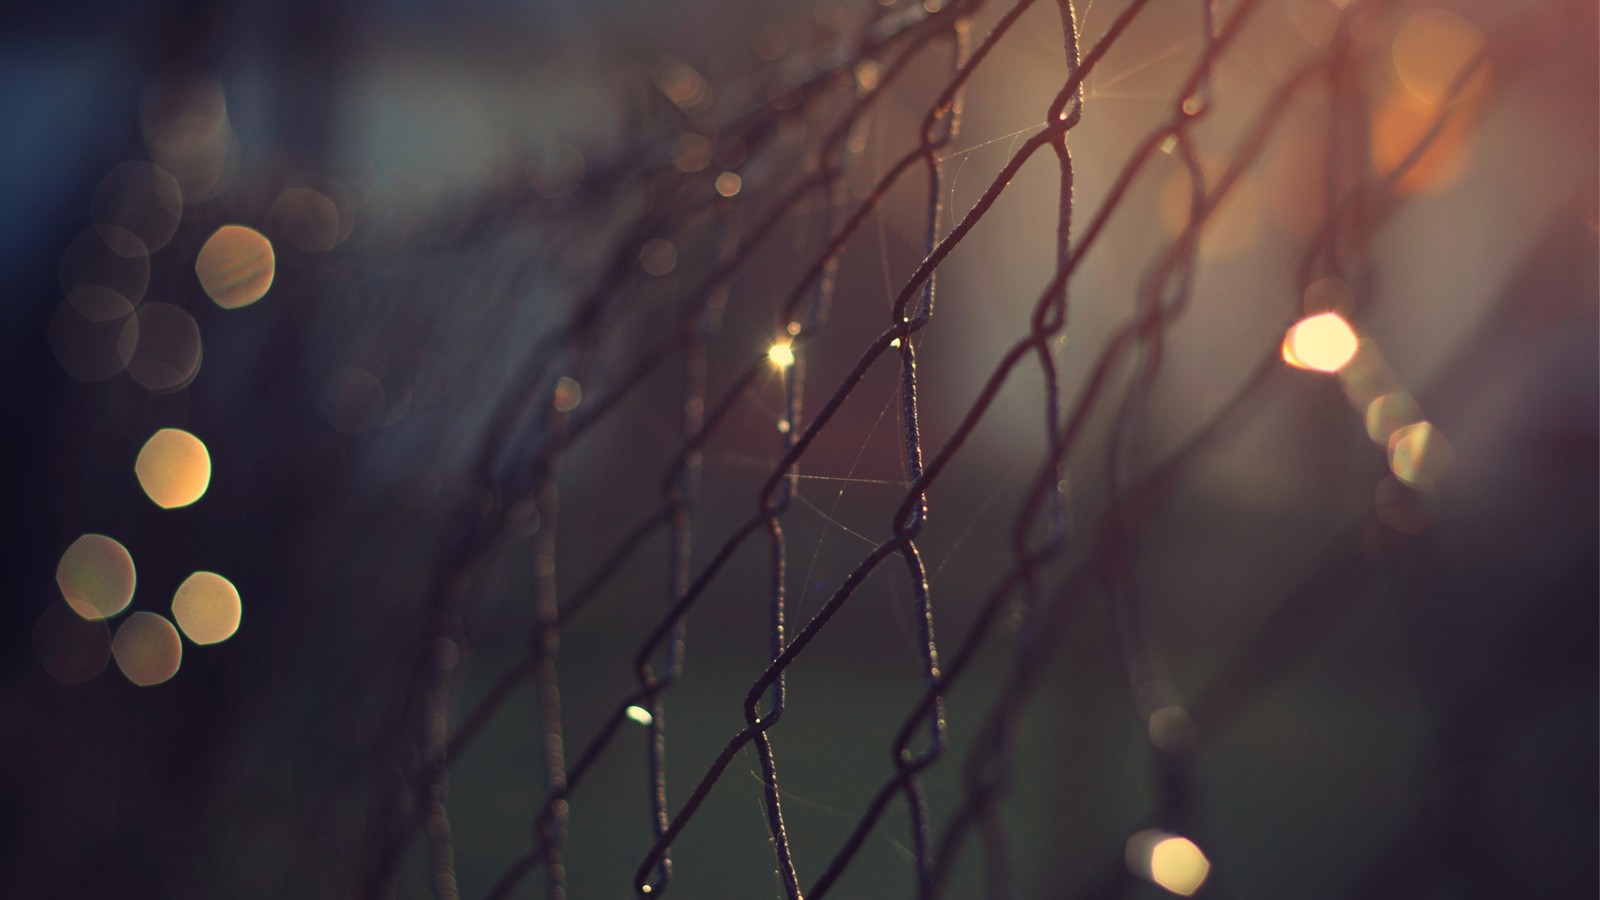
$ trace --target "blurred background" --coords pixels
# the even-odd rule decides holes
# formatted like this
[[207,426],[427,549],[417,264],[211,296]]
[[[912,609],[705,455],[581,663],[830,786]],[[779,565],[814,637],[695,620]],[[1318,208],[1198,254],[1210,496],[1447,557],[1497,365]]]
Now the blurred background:
[[[749,517],[786,444],[891,320],[891,302],[927,252],[920,161],[842,247],[828,327],[802,336],[805,407],[790,423],[783,387],[799,370],[766,360],[830,235],[906,152],[953,66],[946,32],[898,69],[861,37],[952,15],[937,2],[213,2],[10,4],[0,15],[0,338],[11,425],[0,714],[0,883],[12,897],[433,896],[438,888],[407,788],[419,775],[417,671],[446,670],[449,728],[504,682],[509,690],[449,769],[450,829],[460,894],[482,897],[529,847],[547,790],[540,702],[530,680],[501,681],[527,659],[544,590],[565,601],[598,571],[608,580],[560,630],[560,699],[570,760],[635,688],[633,656],[675,596],[664,529],[619,560],[612,550],[663,505],[663,479],[681,453],[685,346],[662,342],[692,309],[705,337],[705,411],[729,395],[731,410],[699,450],[692,573]],[[1273,91],[1337,41],[1350,40],[1351,132],[1320,81],[1299,91],[1201,233],[1188,309],[1167,329],[1156,379],[1126,444],[1112,442],[1117,404],[1102,402],[1056,485],[1069,552],[1045,571],[1045,595],[1072,604],[1014,734],[1015,768],[1002,804],[1014,897],[1593,897],[1600,886],[1597,411],[1600,407],[1596,9],[1587,2],[1260,3],[1213,67],[1209,106],[1186,132],[1209,185],[1222,178]],[[874,572],[788,672],[788,706],[772,733],[800,883],[812,885],[892,769],[893,736],[923,689],[911,587],[895,562]],[[1048,148],[1031,159],[938,271],[937,312],[916,338],[924,457],[945,446],[1056,271],[1057,163]],[[791,637],[892,527],[906,489],[897,364],[877,361],[805,455],[784,522]],[[943,653],[979,624],[983,602],[1014,561],[1009,535],[1046,452],[1044,380],[1022,366],[929,493],[929,522],[919,537]],[[768,549],[759,537],[737,548],[689,616],[686,670],[663,700],[673,810],[744,723],[742,698],[768,662]],[[1170,118],[1205,44],[1200,3],[1156,3],[1139,13],[1084,81],[1083,121],[1071,131],[1078,238],[1143,140]],[[1139,301],[1142,279],[1189,221],[1191,174],[1170,142],[1145,163],[1072,278],[1069,327],[1053,345],[1069,403]],[[946,233],[1039,127],[1067,75],[1057,5],[1031,5],[967,85],[960,131],[939,150]],[[572,896],[626,896],[651,842],[646,727],[630,717],[571,796],[564,869]],[[687,897],[780,896],[756,756],[744,750],[673,845],[675,893]],[[921,779],[936,833],[960,814],[962,767],[1029,631],[1010,607],[945,701],[951,747]],[[1061,593],[1119,499],[1107,465],[1144,473],[1216,425],[1126,552],[1123,587]],[[916,867],[904,809],[892,805],[831,892],[840,897],[914,896]],[[1330,268],[1311,265],[1339,178],[1372,189]],[[791,190],[824,165],[829,131],[865,97],[873,101],[844,134],[836,203]],[[945,896],[978,896],[995,885],[978,840],[956,856]],[[1075,3],[1086,54],[1129,4]],[[772,219],[721,291],[703,289],[725,254]],[[1009,7],[953,3],[978,43]],[[1449,107],[1442,131],[1399,180],[1380,183]],[[511,895],[544,896],[537,873]]]

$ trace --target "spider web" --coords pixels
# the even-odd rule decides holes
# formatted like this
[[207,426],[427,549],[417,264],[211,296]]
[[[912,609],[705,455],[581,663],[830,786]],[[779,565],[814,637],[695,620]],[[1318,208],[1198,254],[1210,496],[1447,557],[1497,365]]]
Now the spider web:
[[[1051,877],[1050,847],[1077,846],[1095,862],[1074,890],[1122,889],[1122,847],[1095,836],[1052,775],[1086,747],[1069,723],[1093,715],[1045,690],[1060,680],[1121,699],[1122,732],[1098,744],[1109,754],[1143,744],[1138,764],[1156,773],[1118,795],[1150,813],[1136,824],[1206,841],[1193,729],[1219,730],[1241,691],[1227,670],[1186,678],[1161,650],[1172,637],[1144,548],[1196,513],[1187,485],[1234,478],[1214,458],[1286,391],[1281,339],[1311,285],[1333,277],[1349,291],[1339,312],[1356,321],[1385,293],[1372,265],[1373,241],[1412,193],[1405,183],[1456,121],[1475,116],[1474,76],[1503,63],[1541,12],[1510,18],[1458,69],[1402,153],[1382,167],[1371,158],[1374,74],[1402,5],[1369,1],[1322,7],[1274,70],[1257,52],[1283,14],[1270,3],[965,3],[878,4],[828,17],[789,55],[724,86],[673,68],[641,104],[639,136],[593,170],[576,196],[533,211],[559,246],[583,247],[557,285],[563,317],[490,383],[471,453],[475,498],[455,520],[410,639],[373,757],[385,773],[362,860],[363,889],[374,896],[420,874],[438,897],[613,892],[623,867],[635,894],[705,896],[718,873],[782,896],[1030,896]],[[1315,131],[1309,214],[1300,231],[1257,220],[1249,254],[1230,250],[1240,194],[1259,190],[1267,160],[1293,130]],[[1290,569],[1346,585],[1362,581],[1357,518]],[[710,140],[714,164],[696,170],[663,153],[688,131]],[[1227,301],[1247,269],[1278,279],[1280,295],[1252,304]],[[1236,652],[1249,661],[1280,631],[1269,608]],[[769,360],[772,345],[791,347],[792,365]],[[1194,388],[1197,356],[1212,373]]]

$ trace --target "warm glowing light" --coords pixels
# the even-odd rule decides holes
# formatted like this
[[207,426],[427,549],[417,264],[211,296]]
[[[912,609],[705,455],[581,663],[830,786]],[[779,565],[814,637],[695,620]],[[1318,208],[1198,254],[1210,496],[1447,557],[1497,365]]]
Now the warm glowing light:
[[1136,833],[1128,839],[1125,849],[1125,859],[1130,872],[1147,879],[1175,894],[1188,897],[1198,890],[1209,874],[1210,864],[1201,850],[1189,839],[1150,829]]
[[680,172],[691,173],[702,171],[711,163],[713,148],[711,141],[704,136],[691,132],[686,132],[676,140],[673,152],[674,165]]
[[769,361],[780,368],[787,368],[793,365],[796,359],[791,342],[787,341],[777,341],[770,347],[767,354]]
[[91,680],[106,668],[110,654],[110,636],[108,627],[102,620],[88,621],[76,615],[64,604],[52,602],[36,622],[32,637],[32,646],[41,665],[52,678],[63,684],[75,684]]
[[1448,443],[1428,421],[1421,421],[1398,429],[1389,437],[1388,448],[1390,468],[1396,478],[1412,487],[1430,491],[1449,466],[1451,451]]
[[99,224],[117,226],[135,235],[145,246],[148,252],[153,252],[166,245],[175,232],[182,215],[183,197],[177,180],[168,172],[152,164],[132,161],[118,164],[102,180],[93,197],[90,208],[92,218]]
[[1288,330],[1282,344],[1283,359],[1295,367],[1325,372],[1336,372],[1347,364],[1356,354],[1359,344],[1357,336],[1346,321],[1335,313],[1323,313],[1303,319]]
[[578,381],[566,376],[561,376],[554,387],[552,402],[555,409],[560,412],[570,412],[580,404],[582,399],[582,388]]
[[[195,268],[203,288],[216,304],[226,309],[234,309],[253,304],[264,296],[272,284],[275,271],[275,257],[270,241],[254,229],[238,225],[226,225],[219,229],[208,239],[198,255]],[[334,211],[333,230],[337,230],[337,213]]]
[[[1394,39],[1392,53],[1396,75],[1406,90],[1425,104],[1437,104],[1444,99],[1451,84],[1461,70],[1483,47],[1483,36],[1474,24],[1454,13],[1439,8],[1426,8],[1414,12],[1399,28]],[[1481,89],[1487,78],[1483,67],[1479,67],[1464,85],[1460,97],[1469,96]]]
[[188,384],[198,372],[202,357],[202,346],[199,328],[193,317],[179,307],[165,303],[147,303],[126,320],[118,340],[118,351],[125,360],[128,373],[139,385],[151,391],[160,392],[175,390]]
[[199,500],[207,490],[211,476],[211,461],[205,444],[193,435],[180,429],[165,428],[156,432],[144,445],[135,461],[135,474],[148,497],[159,506],[170,509],[187,506]]
[[201,571],[191,574],[177,589],[172,604],[173,616],[184,635],[196,644],[205,645],[218,643],[231,637],[239,627],[242,610],[240,596],[234,585],[227,579],[216,573]]
[[182,645],[176,628],[164,617],[148,611],[134,612],[118,629],[112,642],[112,654],[122,672],[133,683],[140,686],[152,686],[169,680],[178,671],[182,656]]
[[1209,874],[1210,864],[1204,854],[1192,841],[1182,837],[1171,837],[1157,843],[1151,852],[1150,862],[1151,880],[1171,892],[1184,896],[1192,895],[1203,883]]
[[1402,427],[1422,421],[1423,417],[1419,406],[1411,395],[1403,391],[1393,391],[1377,397],[1368,404],[1365,415],[1367,431],[1371,439],[1380,444],[1387,446],[1392,435]]
[[59,561],[56,576],[58,585],[67,603],[83,618],[93,620],[111,617],[123,611],[131,602],[136,584],[136,570],[131,556],[123,545],[109,537],[97,534],[84,534],[68,547]]
[[709,86],[705,79],[692,67],[681,60],[672,59],[668,61],[659,68],[656,74],[656,85],[675,105],[686,109],[698,106],[709,99]]
[[677,266],[678,255],[676,247],[667,240],[656,238],[646,242],[641,249],[639,256],[640,264],[649,275],[660,277],[670,273]]
[[1366,416],[1370,406],[1376,399],[1386,394],[1403,391],[1399,378],[1389,365],[1374,341],[1369,338],[1361,338],[1355,356],[1337,373],[1347,398],[1359,415]]
[[[269,207],[266,218],[275,237],[285,238],[292,244],[309,253],[321,253],[332,249],[342,240],[340,211],[331,199],[318,191],[303,187],[292,187],[283,191]],[[269,243],[267,253],[270,259],[271,248]]]
[[651,713],[642,707],[635,705],[631,705],[626,708],[625,713],[630,720],[641,725],[649,726],[653,721],[653,717]]
[[1160,749],[1170,753],[1177,753],[1189,748],[1194,739],[1195,723],[1187,711],[1179,705],[1168,705],[1155,710],[1150,714],[1148,722],[1148,732],[1151,743]]
[[871,60],[861,62],[857,65],[854,72],[857,90],[859,95],[864,96],[877,88],[880,82],[881,70],[880,64]]
[[[1439,113],[1437,108],[1420,101],[1406,91],[1394,90],[1376,111],[1371,132],[1373,167],[1384,176],[1395,170],[1431,130]],[[1468,167],[1470,143],[1474,132],[1473,114],[1466,110],[1450,116],[1428,146],[1395,183],[1396,190],[1402,194],[1439,190],[1457,181]]]
[[715,179],[715,188],[718,194],[725,198],[731,198],[739,194],[742,189],[742,178],[736,172],[724,171]]

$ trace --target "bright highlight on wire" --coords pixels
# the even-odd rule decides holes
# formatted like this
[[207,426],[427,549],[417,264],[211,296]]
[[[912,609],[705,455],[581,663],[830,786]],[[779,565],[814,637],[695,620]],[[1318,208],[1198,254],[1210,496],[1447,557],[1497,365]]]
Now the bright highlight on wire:
[[780,341],[773,344],[769,349],[767,354],[769,361],[780,368],[787,368],[795,364],[795,355],[790,341]]
[[1330,312],[1312,316],[1302,320],[1290,328],[1286,334],[1282,346],[1283,359],[1295,367],[1325,372],[1337,372],[1353,359],[1359,347],[1359,340],[1350,325],[1338,315]]

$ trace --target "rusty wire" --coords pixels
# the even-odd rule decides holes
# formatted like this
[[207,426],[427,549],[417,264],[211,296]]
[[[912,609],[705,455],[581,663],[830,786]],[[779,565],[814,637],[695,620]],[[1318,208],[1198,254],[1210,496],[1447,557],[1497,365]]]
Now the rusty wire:
[[[1039,127],[1017,146],[971,208],[945,229],[943,204],[949,184],[939,154],[959,133],[964,88],[1034,1],[1016,0],[976,42],[967,34],[983,0],[960,0],[935,11],[877,6],[796,87],[800,100],[792,114],[757,102],[721,127],[759,154],[784,115],[802,115],[866,60],[883,64],[876,85],[853,96],[808,150],[813,165],[759,209],[756,198],[711,201],[668,165],[648,173],[663,200],[622,235],[565,324],[532,346],[479,443],[477,478],[492,496],[533,499],[542,524],[534,545],[535,619],[526,654],[450,727],[460,680],[448,650],[468,642],[462,622],[470,578],[498,549],[504,536],[491,510],[466,515],[435,579],[412,670],[384,733],[415,740],[416,754],[387,797],[366,862],[366,891],[382,894],[420,829],[427,833],[436,896],[456,897],[446,773],[522,682],[534,681],[542,739],[545,800],[533,813],[531,846],[507,865],[487,896],[505,897],[541,868],[548,898],[566,897],[563,855],[569,806],[635,706],[651,714],[645,737],[650,790],[640,807],[654,840],[641,851],[633,882],[640,897],[669,890],[673,848],[739,752],[753,745],[759,758],[766,823],[783,892],[792,900],[828,895],[895,800],[904,799],[910,823],[913,891],[920,898],[945,894],[965,840],[980,835],[989,896],[1015,894],[1001,800],[1013,781],[1017,721],[1053,656],[1072,610],[1087,593],[1102,589],[1111,600],[1132,695],[1142,716],[1176,701],[1176,690],[1145,635],[1134,560],[1139,534],[1196,458],[1250,410],[1246,401],[1281,367],[1273,346],[1228,401],[1168,456],[1142,465],[1135,450],[1169,330],[1184,316],[1192,293],[1201,234],[1302,92],[1324,86],[1330,95],[1322,222],[1304,249],[1300,278],[1339,273],[1361,286],[1362,245],[1395,204],[1395,184],[1439,135],[1456,108],[1442,103],[1436,120],[1394,170],[1374,173],[1351,152],[1367,140],[1355,23],[1386,5],[1380,0],[1348,4],[1333,38],[1271,92],[1214,180],[1206,178],[1191,132],[1225,98],[1215,89],[1215,67],[1263,4],[1242,0],[1218,16],[1210,0],[1192,4],[1201,49],[1160,122],[1127,157],[1100,207],[1079,225],[1070,134],[1094,116],[1084,108],[1084,80],[1152,3],[1130,0],[1096,40],[1082,42],[1073,2],[1059,0],[1063,80]],[[774,728],[785,714],[787,671],[878,567],[899,558],[915,612],[922,695],[903,717],[889,755],[892,768],[830,860],[796,861],[784,820]],[[919,422],[917,338],[936,316],[938,270],[1029,160],[1049,147],[1059,170],[1054,272],[1034,303],[1028,329],[1011,344],[941,446],[927,446]],[[705,350],[730,296],[731,279],[800,203],[820,204],[825,239],[771,308],[774,339],[793,340],[794,363],[783,370],[779,460],[764,480],[749,518],[722,537],[698,572],[690,567],[703,449],[730,419],[767,363],[758,360],[722,386],[709,381]],[[898,363],[896,396],[906,491],[884,536],[798,629],[788,621],[788,551],[783,526],[806,454],[875,364],[887,355]],[[917,545],[940,479],[1018,369],[1031,360],[1044,380],[1043,458],[1037,461],[1010,535],[1012,558],[995,579],[970,629],[940,644],[927,571]],[[558,480],[563,455],[664,365],[676,369],[678,443],[660,480],[660,504],[621,534],[600,565],[562,598],[557,591]],[[744,721],[677,804],[666,774],[668,704],[689,650],[688,617],[740,546],[760,535],[767,543],[768,664],[744,694]],[[1069,286],[1137,177],[1163,149],[1175,153],[1189,179],[1188,223],[1144,274],[1128,318],[1105,340],[1081,385],[1061,385],[1058,341],[1070,317]],[[613,573],[663,528],[669,543],[663,598],[633,656],[636,686],[618,699],[594,734],[572,737],[563,730],[557,663],[561,633],[602,593]],[[927,180],[923,259],[900,286],[879,333],[859,341],[859,357],[842,380],[806,401],[806,347],[828,328],[841,257],[896,184],[920,165]],[[712,234],[713,261],[676,301],[677,328],[646,348],[604,394],[570,414],[537,404],[561,373],[583,373],[629,302],[637,247],[651,233],[689,234],[697,226]],[[853,158],[843,148],[875,104],[924,53],[943,57],[949,78],[922,118],[917,145],[886,166],[874,185],[851,204],[842,184]],[[1069,539],[1058,483],[1096,408],[1115,404],[1104,473],[1112,500],[1092,535]],[[1013,607],[1021,618],[1003,688],[985,716],[947,724],[942,702]],[[948,728],[977,736],[961,768],[963,792],[943,825],[932,821],[919,776],[946,753]],[[1176,757],[1159,801],[1168,819],[1181,820],[1186,769]],[[1448,96],[1458,95],[1499,37],[1455,77]]]

